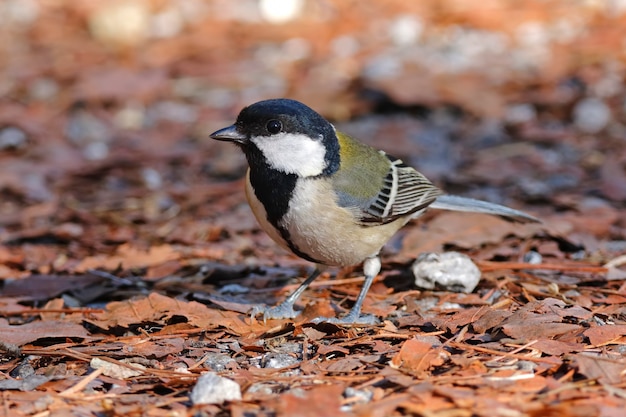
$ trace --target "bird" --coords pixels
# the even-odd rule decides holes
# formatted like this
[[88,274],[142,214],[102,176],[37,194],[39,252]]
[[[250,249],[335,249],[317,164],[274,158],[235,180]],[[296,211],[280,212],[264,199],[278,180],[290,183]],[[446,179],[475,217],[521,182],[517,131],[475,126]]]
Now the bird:
[[243,152],[248,162],[245,184],[245,193],[249,204],[260,226],[278,245],[300,257],[315,264],[315,269],[297,289],[276,306],[258,306],[252,309],[253,317],[262,314],[263,319],[293,319],[299,314],[294,308],[296,301],[311,283],[329,267],[344,267],[363,264],[364,283],[350,311],[342,317],[318,317],[314,321],[342,324],[370,324],[378,322],[376,317],[360,313],[369,288],[381,269],[380,250],[398,230],[411,220],[420,216],[429,208],[490,214],[521,223],[540,222],[535,217],[520,211],[493,203],[444,193],[422,174],[399,159],[339,131],[321,115],[300,101],[284,98],[260,101],[243,108],[238,115],[235,123],[212,133],[211,139],[235,143]]

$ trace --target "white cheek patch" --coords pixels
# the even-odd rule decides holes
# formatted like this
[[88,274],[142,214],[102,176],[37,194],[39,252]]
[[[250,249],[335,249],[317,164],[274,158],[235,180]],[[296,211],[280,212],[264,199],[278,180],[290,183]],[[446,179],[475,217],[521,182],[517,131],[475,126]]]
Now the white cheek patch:
[[280,133],[269,137],[262,137],[252,138],[251,140],[264,155],[269,165],[273,168],[289,174],[296,174],[303,177],[320,175],[326,167],[325,155],[326,151],[321,139],[315,140],[301,134]]

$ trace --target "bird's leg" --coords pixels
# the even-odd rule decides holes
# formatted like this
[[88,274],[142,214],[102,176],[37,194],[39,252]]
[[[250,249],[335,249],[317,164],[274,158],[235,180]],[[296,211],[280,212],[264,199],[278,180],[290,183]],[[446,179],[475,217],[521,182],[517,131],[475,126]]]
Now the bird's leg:
[[363,268],[365,277],[364,283],[360,292],[352,308],[348,314],[341,318],[335,318],[319,317],[313,320],[315,323],[324,322],[342,324],[376,324],[380,321],[375,317],[371,315],[361,315],[362,304],[373,281],[380,271],[381,267],[381,262],[378,255],[365,259]]
[[264,320],[271,319],[277,319],[294,318],[299,314],[293,308],[295,303],[301,295],[308,287],[323,271],[325,267],[321,265],[317,265],[315,269],[307,279],[291,294],[281,303],[278,305],[273,307],[263,306],[256,306],[252,309],[251,313],[253,317],[261,313],[262,313]]

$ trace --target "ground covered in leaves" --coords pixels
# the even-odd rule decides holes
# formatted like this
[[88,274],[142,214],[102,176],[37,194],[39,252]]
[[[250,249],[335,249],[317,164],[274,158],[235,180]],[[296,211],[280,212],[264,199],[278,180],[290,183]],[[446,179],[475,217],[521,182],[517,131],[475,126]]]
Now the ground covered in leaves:
[[[626,405],[626,92],[626,6],[620,1],[501,1],[426,0],[418,2],[286,1],[276,10],[273,1],[109,1],[105,2],[12,0],[0,3],[0,333],[0,416],[232,415],[237,416],[623,416]],[[366,300],[363,312],[380,316],[381,325],[352,327],[310,323],[313,317],[346,313],[357,295],[362,278],[357,267],[321,276],[298,302],[302,313],[296,320],[258,321],[247,314],[254,305],[277,303],[310,272],[311,265],[278,249],[258,228],[245,201],[242,184],[246,161],[233,146],[208,140],[208,133],[232,123],[241,106],[269,97],[292,97],[305,102],[333,120],[337,127],[414,165],[444,190],[521,208],[544,220],[542,225],[522,226],[479,215],[431,212],[407,227],[384,250],[383,267]],[[470,295],[413,286],[409,266],[420,253],[450,250],[468,253],[483,272],[479,286]],[[200,395],[203,388],[218,394],[206,405]]]

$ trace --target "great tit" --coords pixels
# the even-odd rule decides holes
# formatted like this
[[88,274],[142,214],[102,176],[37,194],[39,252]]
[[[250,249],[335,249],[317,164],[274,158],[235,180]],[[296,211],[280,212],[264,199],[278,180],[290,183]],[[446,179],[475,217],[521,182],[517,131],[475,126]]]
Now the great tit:
[[274,99],[257,102],[241,110],[234,124],[210,134],[211,139],[234,142],[244,153],[249,164],[245,192],[252,210],[263,230],[279,245],[300,257],[316,264],[316,270],[278,306],[253,309],[253,314],[262,313],[264,319],[294,318],[297,314],[293,307],[297,299],[327,266],[348,266],[363,263],[365,279],[363,286],[350,312],[341,319],[320,317],[317,321],[341,323],[374,323],[376,318],[361,314],[361,307],[370,286],[382,267],[379,253],[384,244],[406,223],[419,216],[429,207],[441,209],[492,214],[520,222],[538,222],[536,218],[514,209],[478,200],[444,194],[423,175],[400,160],[362,143],[339,131],[319,114],[300,102],[288,99]]

